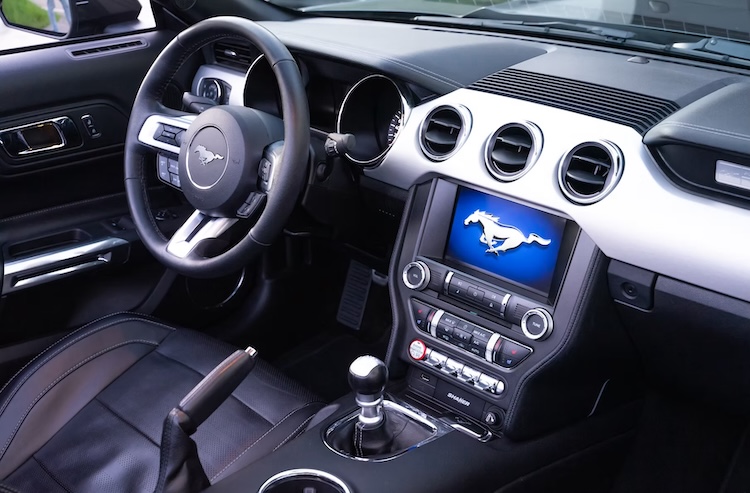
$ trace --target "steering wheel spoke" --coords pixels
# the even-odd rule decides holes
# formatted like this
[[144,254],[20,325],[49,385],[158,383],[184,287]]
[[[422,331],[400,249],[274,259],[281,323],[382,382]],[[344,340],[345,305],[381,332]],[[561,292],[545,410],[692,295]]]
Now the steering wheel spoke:
[[211,217],[196,210],[174,234],[167,244],[166,250],[172,255],[178,258],[183,259],[188,257],[202,241],[218,238],[221,234],[225,232],[234,224],[239,220],[235,218]]
[[188,113],[178,114],[173,115],[161,114],[153,114],[147,117],[138,134],[138,141],[145,146],[155,149],[169,152],[173,154],[179,154],[183,136],[197,115]]

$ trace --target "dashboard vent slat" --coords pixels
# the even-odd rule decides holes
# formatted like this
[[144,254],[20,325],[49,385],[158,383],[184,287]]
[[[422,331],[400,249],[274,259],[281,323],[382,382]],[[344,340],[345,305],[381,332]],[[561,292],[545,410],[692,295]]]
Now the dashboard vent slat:
[[561,161],[558,173],[559,186],[564,195],[572,202],[583,205],[591,204],[600,200],[612,190],[620,179],[623,167],[623,159],[620,150],[609,142],[587,142],[577,146],[567,153]]
[[451,106],[441,106],[432,110],[424,120],[420,134],[420,145],[425,155],[430,159],[436,161],[441,161],[446,159],[456,152],[465,139],[470,125],[466,122],[469,117],[468,110],[461,111]]
[[513,123],[502,126],[488,139],[486,147],[485,162],[488,171],[498,180],[508,182],[520,178],[534,163],[540,152],[542,141],[541,131],[529,121],[525,123]]
[[559,77],[513,69],[506,69],[490,75],[467,87],[470,89],[520,99],[582,114],[629,126],[642,134],[680,108],[675,102],[638,93]]
[[69,51],[70,55],[76,58],[103,55],[115,52],[129,51],[143,48],[147,46],[145,42],[141,40],[132,41],[106,45],[93,46],[93,47],[74,50]]
[[216,64],[243,71],[247,71],[259,54],[249,43],[244,43],[237,40],[222,40],[213,44],[213,51]]

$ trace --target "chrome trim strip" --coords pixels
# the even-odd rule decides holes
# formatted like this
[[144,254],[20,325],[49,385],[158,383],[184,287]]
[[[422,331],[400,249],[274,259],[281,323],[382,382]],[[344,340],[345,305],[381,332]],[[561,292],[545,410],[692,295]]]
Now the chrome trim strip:
[[23,143],[30,148],[19,152],[16,156],[27,156],[35,154],[64,148],[67,144],[67,139],[59,126],[64,122],[73,122],[68,116],[63,116],[9,128],[0,130],[0,144],[10,156],[14,156],[6,147],[6,145],[3,141],[2,136],[8,133],[20,131],[27,129],[49,125],[53,126],[59,137],[61,143],[52,145],[42,148],[31,149],[22,135]]
[[494,363],[493,358],[493,354],[494,348],[497,343],[501,338],[501,337],[497,332],[493,333],[488,342],[485,355],[485,359],[490,363]]
[[336,125],[336,131],[343,134],[341,127],[341,118],[343,114],[350,96],[362,84],[373,79],[383,79],[391,83],[399,94],[401,106],[401,124],[399,130],[395,136],[393,141],[378,155],[368,160],[362,160],[356,159],[347,153],[346,157],[351,161],[366,168],[373,168],[379,165],[381,161],[393,146],[401,133],[411,114],[411,106],[404,96],[403,92],[397,83],[389,77],[379,74],[373,74],[363,78],[353,85],[344,97],[337,116]]
[[[510,182],[518,179],[525,175],[531,169],[538,159],[543,147],[543,134],[537,125],[529,121],[507,123],[501,126],[487,138],[485,146],[485,165],[490,173],[498,180],[504,182]],[[527,131],[531,137],[532,141],[532,145],[526,162],[523,168],[519,171],[515,173],[504,173],[494,168],[491,162],[491,151],[500,132],[512,127],[520,127]]]
[[444,310],[440,309],[438,309],[433,316],[433,317],[430,323],[430,333],[433,337],[437,337],[436,334],[436,329],[441,317],[445,314]]
[[343,493],[352,493],[348,486],[339,478],[329,473],[320,470],[312,469],[295,469],[283,471],[273,476],[264,482],[259,489],[257,493],[265,493],[265,491],[276,483],[299,476],[312,476],[318,478],[324,479],[333,483],[341,489]]
[[449,271],[446,275],[444,282],[443,291],[444,295],[445,294],[449,293],[450,283],[454,274],[454,272],[453,271]]
[[480,434],[473,431],[459,423],[455,422],[450,422],[449,426],[455,430],[459,431],[473,438],[482,443],[488,442],[492,437],[492,433],[485,429],[482,429],[484,433]]
[[[557,177],[559,186],[562,193],[572,202],[582,205],[587,205],[595,203],[601,200],[609,194],[618,183],[622,175],[624,167],[624,158],[619,148],[614,144],[605,140],[583,142],[577,145],[564,154],[559,163]],[[569,189],[565,184],[564,169],[569,167],[572,155],[577,151],[585,147],[597,147],[603,150],[609,155],[612,162],[612,167],[607,177],[602,191],[595,195],[591,196],[582,196]]]
[[[115,248],[128,245],[127,240],[115,237],[108,237],[103,239],[66,248],[57,249],[49,252],[9,261],[4,263],[3,286],[3,294],[46,282],[72,274],[78,271],[105,265],[111,261],[111,251]],[[86,260],[72,265],[69,264],[77,259]],[[89,258],[94,255],[99,255],[94,261]]]
[[180,147],[174,146],[170,144],[155,140],[154,135],[160,124],[164,124],[174,126],[186,130],[198,115],[188,114],[178,117],[167,116],[167,115],[156,114],[148,117],[141,128],[138,135],[138,140],[142,143],[149,146],[175,154],[179,155],[180,151]]
[[172,237],[167,244],[167,251],[176,257],[181,258],[186,258],[194,249],[203,240],[216,238],[230,228],[230,227],[239,220],[235,218],[217,218],[207,216],[196,210],[191,215]]

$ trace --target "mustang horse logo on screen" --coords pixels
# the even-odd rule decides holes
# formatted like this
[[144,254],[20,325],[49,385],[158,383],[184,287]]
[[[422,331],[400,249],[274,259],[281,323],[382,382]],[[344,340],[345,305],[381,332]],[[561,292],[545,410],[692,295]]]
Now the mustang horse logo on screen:
[[[516,227],[504,225],[499,222],[499,218],[485,211],[476,210],[464,220],[464,225],[468,226],[473,223],[479,223],[482,227],[482,233],[478,241],[488,246],[486,253],[493,253],[499,256],[499,252],[505,252],[516,248],[524,244],[538,243],[539,245],[546,246],[550,244],[551,240],[543,238],[535,233],[531,233],[527,236]],[[497,244],[498,241],[503,243]]]
[[199,159],[202,165],[205,166],[215,160],[219,160],[224,159],[224,157],[211,151],[207,150],[205,146],[199,145],[195,148],[194,152],[198,154]]

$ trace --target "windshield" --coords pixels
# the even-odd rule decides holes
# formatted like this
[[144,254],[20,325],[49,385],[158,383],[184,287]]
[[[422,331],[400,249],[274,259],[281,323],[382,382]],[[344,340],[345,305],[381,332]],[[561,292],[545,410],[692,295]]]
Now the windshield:
[[[318,0],[268,0],[278,5],[312,13],[359,16],[365,13],[372,17],[381,14],[415,16],[442,16],[469,19],[487,19],[511,22],[532,22],[539,23],[561,21],[576,24],[627,26],[638,31],[637,39],[667,42],[691,41],[684,36],[717,38],[750,43],[750,8],[747,0],[546,0]],[[665,39],[664,33],[674,35]]]

